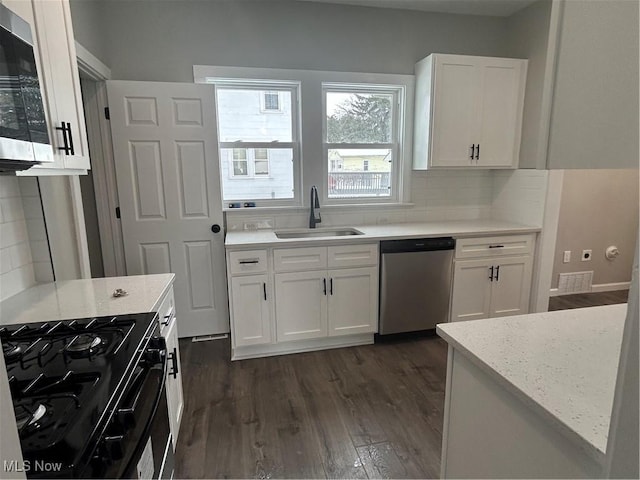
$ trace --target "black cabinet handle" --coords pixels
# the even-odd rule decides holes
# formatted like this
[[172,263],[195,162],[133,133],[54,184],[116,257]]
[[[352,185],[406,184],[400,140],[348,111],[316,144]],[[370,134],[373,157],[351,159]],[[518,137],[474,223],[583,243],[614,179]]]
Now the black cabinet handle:
[[65,155],[71,155],[71,149],[69,145],[69,137],[67,136],[67,132],[70,131],[70,124],[65,122],[61,122],[61,126],[54,129],[62,132],[64,147],[58,147],[58,150],[64,151]]
[[73,140],[72,133],[71,124],[67,122],[67,127],[68,139],[70,155],[75,155]]
[[494,273],[494,268],[492,265],[490,268],[490,274],[489,278],[492,282],[493,281]]
[[330,282],[330,295],[333,295],[333,280],[331,277]]
[[243,260],[239,261],[239,264],[258,264],[259,262],[259,260]]
[[327,295],[327,291],[326,278],[323,278],[323,292],[325,296]]
[[498,266],[496,267],[496,271],[495,280],[498,281],[499,281],[499,272],[500,266]]
[[174,379],[177,378],[177,374],[179,373],[178,366],[177,353],[177,349],[178,348],[174,347],[173,352],[168,353],[169,361],[170,359],[172,363],[171,366],[171,371],[169,371],[169,375],[173,376]]
[[219,233],[221,231],[221,227],[217,224],[215,224],[211,226],[211,231],[214,233]]
[[263,295],[265,302],[267,299],[267,294],[266,287],[266,283],[263,283]]
[[476,160],[478,160],[480,155],[480,144],[477,144],[476,149]]
[[504,248],[504,245],[490,245],[488,248],[492,249],[497,248]]
[[471,148],[471,152],[470,159],[473,160],[474,158],[474,154],[475,144],[474,144],[469,148]]

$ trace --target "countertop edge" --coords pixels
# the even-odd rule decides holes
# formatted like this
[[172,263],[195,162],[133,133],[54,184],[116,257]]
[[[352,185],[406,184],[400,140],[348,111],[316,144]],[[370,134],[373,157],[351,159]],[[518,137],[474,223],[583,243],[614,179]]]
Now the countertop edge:
[[443,330],[438,324],[436,327],[436,333],[448,343],[452,347],[488,375],[509,392],[513,394],[526,405],[551,424],[563,435],[569,440],[573,442],[583,451],[600,465],[604,465],[606,458],[606,453],[583,437],[545,407],[533,399],[524,391],[497,371],[490,365],[480,358],[460,342]]
[[[224,242],[226,251],[240,250],[257,247],[268,248],[280,246],[290,247],[330,245],[337,244],[355,244],[388,240],[397,240],[417,238],[431,238],[443,236],[452,236],[456,238],[465,238],[479,236],[539,233],[542,227],[527,225],[515,225],[503,228],[495,227],[475,228],[471,230],[454,228],[431,233],[418,232],[409,234],[369,234],[349,236],[296,239],[278,239],[275,235],[273,230],[265,231],[250,231],[228,232]],[[259,235],[272,234],[273,238],[266,240],[262,239],[254,241],[234,241],[228,242],[228,235],[239,234],[249,235],[252,233]],[[367,226],[354,226],[359,230],[366,230]],[[381,228],[377,226],[368,226],[370,228]],[[401,228],[405,224],[397,224]]]

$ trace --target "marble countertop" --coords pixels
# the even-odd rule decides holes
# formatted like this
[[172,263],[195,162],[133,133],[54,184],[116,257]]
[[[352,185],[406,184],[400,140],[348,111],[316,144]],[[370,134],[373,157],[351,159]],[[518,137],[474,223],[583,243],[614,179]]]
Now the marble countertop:
[[[37,285],[5,300],[0,303],[0,325],[103,316],[157,311],[161,300],[174,282],[175,274],[157,274],[155,275],[145,275],[79,280],[61,281]],[[125,296],[116,298],[111,294],[120,287],[129,293]]]
[[627,304],[613,305],[444,324],[437,325],[437,333],[452,346],[526,403],[599,462],[604,461],[612,409]]
[[[466,221],[446,221],[379,225],[349,226],[362,232],[362,235],[334,237],[325,237],[286,239],[278,239],[273,230],[231,231],[226,233],[225,246],[228,250],[252,247],[264,247],[280,245],[292,246],[339,243],[339,244],[398,239],[421,238],[444,236],[452,236],[456,238],[481,235],[527,233],[540,231],[540,227],[510,222],[495,220],[470,220]],[[317,230],[323,230],[319,226]]]

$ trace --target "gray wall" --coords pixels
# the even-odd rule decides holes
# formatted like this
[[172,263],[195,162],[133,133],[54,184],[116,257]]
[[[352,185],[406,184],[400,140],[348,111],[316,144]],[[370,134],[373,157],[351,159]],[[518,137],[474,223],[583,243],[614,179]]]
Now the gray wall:
[[[558,287],[558,273],[586,271],[594,270],[593,284],[604,284],[630,281],[638,229],[638,170],[593,169],[595,170],[565,170],[564,177],[552,282],[552,288]],[[607,260],[604,255],[605,249],[610,245],[617,245],[621,253],[614,261]],[[591,262],[581,262],[582,249],[593,249],[593,257]],[[563,251],[572,250],[571,262],[566,264],[562,263]]]
[[[93,22],[97,11],[106,34],[104,54],[95,53],[112,68],[113,79],[193,82],[193,64],[389,73],[413,73],[414,62],[433,52],[504,56],[507,52],[504,39],[506,27],[506,18],[424,13],[413,11],[287,1],[200,1],[196,0],[134,1],[106,0],[103,6],[84,5],[86,0],[72,0],[73,20]],[[93,38],[96,32],[78,25],[76,32],[77,40],[90,50],[93,43],[99,51],[103,47]]]
[[638,67],[639,55],[638,28],[639,24],[638,1],[628,0],[592,0],[588,1],[569,0],[559,3],[563,7],[562,14],[550,131],[548,168],[638,168],[638,99]]
[[107,25],[103,16],[105,8],[104,2],[100,0],[70,0],[70,6],[75,39],[84,47],[104,63],[109,64],[106,60],[107,56],[107,43],[105,33]]
[[542,100],[545,81],[549,25],[551,10],[551,0],[540,0],[508,18],[507,25],[507,43],[510,56],[529,59],[528,65],[526,91],[523,116],[521,148],[519,168],[546,168],[546,151],[540,152],[539,144],[542,128],[546,127],[546,120],[542,116]]

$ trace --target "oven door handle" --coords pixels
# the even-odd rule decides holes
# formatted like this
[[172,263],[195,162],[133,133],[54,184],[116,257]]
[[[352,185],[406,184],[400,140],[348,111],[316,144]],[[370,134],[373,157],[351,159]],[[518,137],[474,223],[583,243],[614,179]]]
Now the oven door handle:
[[[161,368],[162,372],[159,389],[158,389],[151,413],[147,421],[140,437],[140,441],[136,447],[132,456],[132,461],[137,461],[136,459],[140,458],[143,450],[146,446],[148,437],[149,438],[152,425],[162,399],[162,395],[165,393],[166,382],[169,364],[166,346],[161,351],[160,355],[162,359],[162,366]],[[126,471],[130,469],[130,465],[129,464],[125,470]],[[152,369],[158,369],[155,365]],[[164,344],[164,339],[162,339],[162,340]]]

